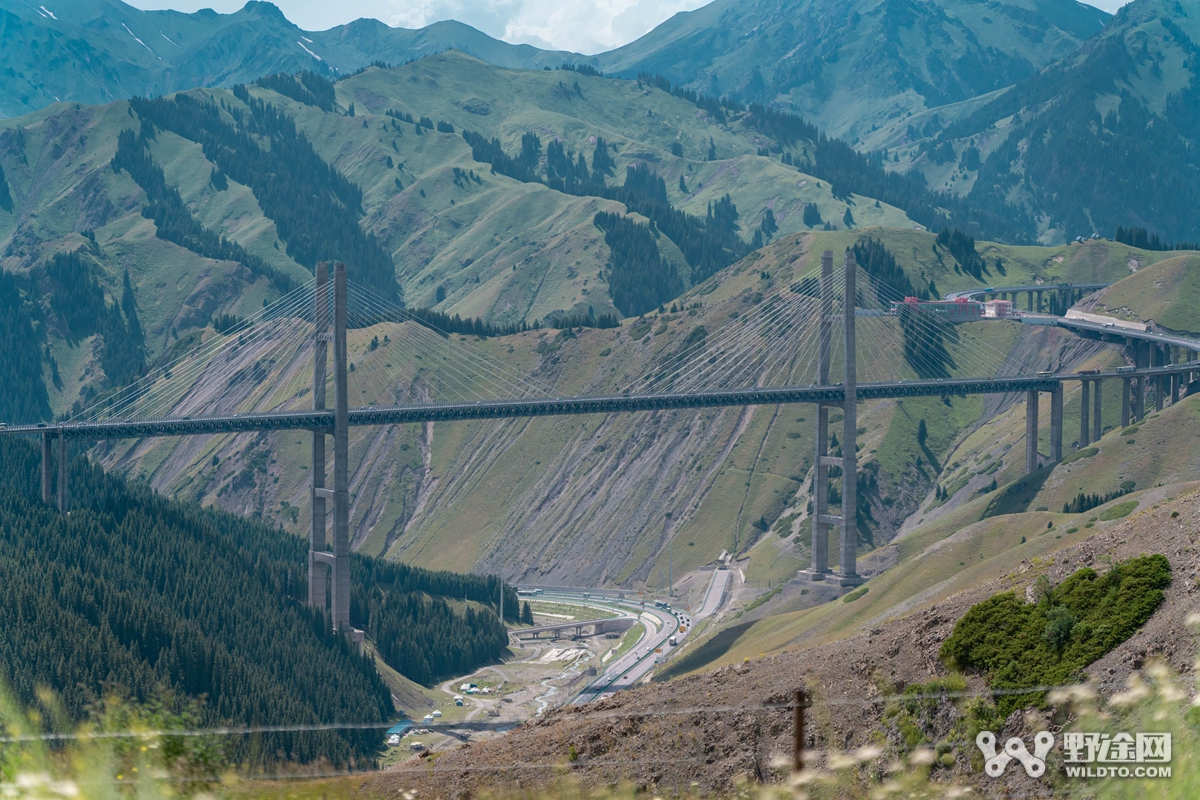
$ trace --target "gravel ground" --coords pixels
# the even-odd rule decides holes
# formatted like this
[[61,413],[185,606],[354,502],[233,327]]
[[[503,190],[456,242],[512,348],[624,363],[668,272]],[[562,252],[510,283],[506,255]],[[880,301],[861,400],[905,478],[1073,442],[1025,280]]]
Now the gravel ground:
[[[535,788],[572,776],[589,785],[629,783],[641,789],[667,791],[697,788],[705,792],[726,792],[746,780],[771,782],[783,776],[776,764],[791,752],[792,711],[769,707],[789,703],[794,689],[805,685],[813,699],[807,746],[816,750],[846,750],[883,741],[898,751],[904,745],[884,719],[881,686],[921,683],[946,674],[937,652],[957,620],[974,604],[1002,590],[1026,591],[1043,571],[1056,583],[1084,565],[1103,571],[1107,563],[1149,553],[1164,553],[1172,563],[1173,581],[1158,612],[1138,633],[1087,669],[1088,677],[1105,692],[1115,691],[1152,656],[1164,657],[1175,671],[1191,677],[1196,648],[1182,621],[1197,605],[1197,543],[1200,536],[1200,495],[1193,494],[1160,504],[1056,553],[1052,562],[1024,563],[1012,573],[889,623],[831,644],[785,653],[626,692],[584,708],[564,708],[506,736],[440,754],[434,759],[416,759],[363,780],[362,790],[387,797],[412,788],[422,797],[466,797],[482,789]],[[1050,791],[1011,768],[999,782],[985,777],[963,759],[937,774],[974,785],[986,795],[1007,791],[1041,793]],[[1002,736],[1018,734],[1036,724],[1043,712],[1016,712],[1010,718]],[[936,725],[948,730],[959,712],[948,702]],[[970,678],[973,688],[984,689],[981,679]]]

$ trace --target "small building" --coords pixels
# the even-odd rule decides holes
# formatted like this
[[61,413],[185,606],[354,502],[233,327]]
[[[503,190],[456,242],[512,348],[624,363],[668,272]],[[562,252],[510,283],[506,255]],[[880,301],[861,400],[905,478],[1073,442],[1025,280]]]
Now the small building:
[[983,303],[983,317],[986,319],[1013,319],[1021,316],[1020,312],[1015,308],[1011,300],[991,300]]
[[898,316],[902,313],[917,313],[933,317],[948,323],[955,323],[977,321],[984,318],[983,304],[966,298],[960,298],[948,301],[926,300],[915,297],[906,297],[903,302],[895,301],[891,303],[890,315]]
[[442,712],[439,710],[434,710],[431,714],[430,716],[434,718],[439,718],[443,716]]

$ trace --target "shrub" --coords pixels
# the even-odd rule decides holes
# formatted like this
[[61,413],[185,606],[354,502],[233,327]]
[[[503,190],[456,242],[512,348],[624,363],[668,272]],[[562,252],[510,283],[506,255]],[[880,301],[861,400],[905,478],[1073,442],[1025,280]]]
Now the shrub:
[[[1165,556],[1157,554],[1120,562],[1102,576],[1089,568],[1081,569],[1052,589],[1047,581],[1039,581],[1037,589],[1038,603],[1027,604],[1013,592],[1000,593],[972,607],[959,621],[941,648],[941,656],[950,668],[984,672],[992,688],[1009,690],[1059,684],[1078,679],[1081,670],[1127,638],[1153,614],[1163,600],[1163,590],[1170,581],[1170,565]],[[1045,696],[1040,693],[1002,695],[996,703],[1003,716],[1033,700],[1040,702]]]
[[864,586],[849,593],[842,598],[842,602],[849,603],[854,601],[862,597],[869,591],[868,587]]
[[1135,499],[1116,504],[1105,510],[1098,518],[1102,521],[1110,521],[1125,517],[1138,507],[1138,503]]

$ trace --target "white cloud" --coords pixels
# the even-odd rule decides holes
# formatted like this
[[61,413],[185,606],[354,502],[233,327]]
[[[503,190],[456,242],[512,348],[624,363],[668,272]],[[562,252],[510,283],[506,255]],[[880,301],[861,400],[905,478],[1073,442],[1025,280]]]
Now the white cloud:
[[524,43],[591,54],[614,48],[634,40],[677,12],[694,9],[706,4],[705,0],[390,0],[390,12],[383,21],[402,27],[421,27],[440,20],[455,19],[473,25],[488,34],[512,43]]
[[[336,4],[324,0],[273,0],[294,23],[307,30],[321,30],[362,17],[374,17],[394,26],[417,28],[439,21],[454,19],[472,26],[492,36],[506,41],[591,54],[621,46],[641,36],[677,12],[691,10],[706,4],[707,0],[344,0]],[[173,8],[189,12],[209,6],[223,13],[235,12],[246,0],[126,0],[138,8]],[[1088,0],[1091,4],[1112,12],[1128,0]]]

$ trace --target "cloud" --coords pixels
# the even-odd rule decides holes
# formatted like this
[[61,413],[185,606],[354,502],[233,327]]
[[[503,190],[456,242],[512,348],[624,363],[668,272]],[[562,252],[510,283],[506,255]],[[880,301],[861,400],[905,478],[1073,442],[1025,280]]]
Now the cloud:
[[569,50],[591,54],[617,47],[639,37],[675,13],[703,6],[707,0],[390,0],[387,14],[382,19],[389,24],[408,28],[421,27],[442,20],[455,19],[471,25],[492,36],[514,43],[527,43],[542,47]]
[[[373,17],[393,26],[417,28],[443,20],[458,20],[504,41],[591,54],[605,51],[633,41],[676,13],[696,9],[710,0],[343,0],[339,4],[324,0],[273,0],[293,22],[307,30],[321,30],[362,17]],[[140,8],[172,8],[189,12],[207,6],[226,13],[241,7],[245,0],[127,0]],[[1127,0],[1088,0],[1092,4],[1113,12]]]

